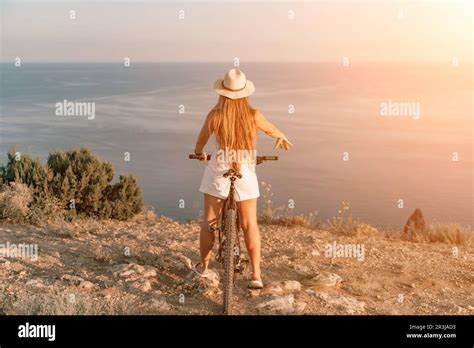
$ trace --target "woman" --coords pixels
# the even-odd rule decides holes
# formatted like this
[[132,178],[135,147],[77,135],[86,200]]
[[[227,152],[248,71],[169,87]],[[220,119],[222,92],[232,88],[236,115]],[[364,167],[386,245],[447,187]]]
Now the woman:
[[244,232],[244,238],[252,269],[252,278],[249,284],[250,288],[263,288],[260,266],[260,236],[257,221],[257,199],[259,195],[258,181],[255,172],[255,157],[242,155],[230,158],[220,155],[241,152],[254,154],[256,150],[256,132],[260,130],[272,137],[277,139],[275,146],[288,150],[292,145],[283,133],[265,119],[261,113],[250,106],[247,97],[255,91],[254,85],[250,80],[246,80],[245,74],[237,69],[232,69],[226,73],[225,78],[216,80],[214,87],[215,91],[220,95],[217,104],[209,113],[199,134],[195,148],[195,154],[207,158],[203,150],[211,134],[214,133],[219,156],[214,155],[206,167],[200,188],[200,192],[204,193],[204,215],[200,235],[200,244],[201,262],[194,267],[195,271],[202,276],[206,276],[214,242],[214,233],[210,231],[210,226],[216,226],[223,202],[228,196],[230,185],[229,179],[223,177],[224,173],[231,168],[239,170],[243,177],[235,182],[241,225]]

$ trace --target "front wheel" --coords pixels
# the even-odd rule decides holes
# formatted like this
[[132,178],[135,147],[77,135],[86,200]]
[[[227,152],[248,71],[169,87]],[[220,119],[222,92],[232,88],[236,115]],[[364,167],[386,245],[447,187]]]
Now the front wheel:
[[224,296],[223,300],[224,314],[228,315],[232,313],[232,303],[234,276],[234,249],[237,232],[237,213],[235,209],[231,209],[226,212],[225,216],[224,243],[224,281],[223,285],[224,289]]

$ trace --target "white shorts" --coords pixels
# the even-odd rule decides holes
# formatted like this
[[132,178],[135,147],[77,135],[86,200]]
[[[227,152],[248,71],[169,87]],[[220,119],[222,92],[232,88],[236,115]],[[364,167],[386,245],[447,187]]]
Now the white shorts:
[[[231,168],[230,164],[218,162],[213,155],[211,160],[207,163],[199,191],[221,199],[226,199],[228,196],[230,188],[230,182],[229,178],[224,178],[223,175],[225,173]],[[235,181],[236,197],[235,196],[236,201],[241,201],[258,198],[260,195],[258,182],[255,170],[255,164],[249,163],[241,163],[240,173],[242,174],[242,178]]]

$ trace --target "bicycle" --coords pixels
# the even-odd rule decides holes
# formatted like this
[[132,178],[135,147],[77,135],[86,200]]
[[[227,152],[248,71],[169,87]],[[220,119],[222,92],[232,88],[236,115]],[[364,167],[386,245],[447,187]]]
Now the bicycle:
[[[238,273],[243,273],[245,262],[241,257],[240,248],[240,237],[239,239],[240,224],[239,215],[237,209],[237,203],[235,199],[235,181],[242,178],[242,174],[230,168],[223,176],[230,179],[230,187],[229,194],[223,205],[219,219],[221,224],[209,225],[209,231],[213,233],[218,232],[219,240],[219,247],[216,256],[216,260],[222,264],[224,270],[223,285],[223,311],[226,316],[232,314],[232,303],[233,287],[235,283],[235,275]],[[257,165],[270,160],[278,160],[278,156],[257,156]],[[191,154],[188,158],[203,160],[202,156]],[[211,160],[211,155],[207,155],[206,161]]]

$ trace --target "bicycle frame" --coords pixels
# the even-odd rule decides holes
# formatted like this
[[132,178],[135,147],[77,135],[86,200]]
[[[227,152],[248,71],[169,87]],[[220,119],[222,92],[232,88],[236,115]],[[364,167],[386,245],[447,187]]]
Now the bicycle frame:
[[[222,209],[220,216],[220,226],[217,228],[210,225],[210,232],[218,232],[219,246],[218,251],[216,255],[216,261],[223,263],[222,254],[223,249],[225,234],[224,236],[225,226],[224,226],[226,214],[229,210],[235,210],[237,219],[236,224],[237,228],[237,232],[241,231],[240,230],[240,215],[238,211],[238,207],[237,203],[235,199],[236,192],[235,187],[235,181],[242,178],[242,174],[241,174],[231,169],[223,175],[224,177],[228,177],[230,181],[230,188],[228,198],[224,201]],[[234,248],[235,261],[234,264],[234,273],[242,273],[244,269],[244,265],[243,261],[241,257],[240,238],[238,233],[236,237],[237,242]]]
[[[230,168],[223,176],[230,179],[230,187],[229,194],[223,205],[218,222],[209,226],[209,232],[213,233],[218,232],[219,244],[216,260],[221,263],[224,269],[224,298],[223,302],[224,314],[231,314],[232,310],[232,287],[235,286],[235,277],[236,273],[242,273],[245,267],[246,260],[244,261],[241,256],[240,239],[239,235],[240,229],[240,219],[236,197],[235,181],[242,178],[242,174]],[[260,164],[268,160],[278,160],[278,156],[257,156],[257,160],[256,164]],[[189,159],[210,160],[211,156],[204,154],[199,155],[189,155]]]
[[[222,255],[225,227],[224,229],[225,215],[227,210],[236,210],[237,224],[237,230],[240,231],[240,220],[235,199],[236,190],[235,189],[235,183],[236,179],[240,179],[243,175],[231,169],[223,175],[230,178],[231,183],[228,197],[224,202],[220,216],[220,221],[215,225],[210,225],[209,230],[211,233],[218,232],[219,242],[219,248],[216,257],[216,261],[223,263]],[[244,267],[240,255],[240,238],[237,236],[238,245],[235,254],[237,258],[235,263],[237,272],[241,273]],[[260,164],[266,161],[273,161],[278,160],[278,156],[257,156],[256,165]],[[190,154],[189,159],[198,159],[207,161],[211,159],[211,155],[206,154],[204,159],[202,155]]]

